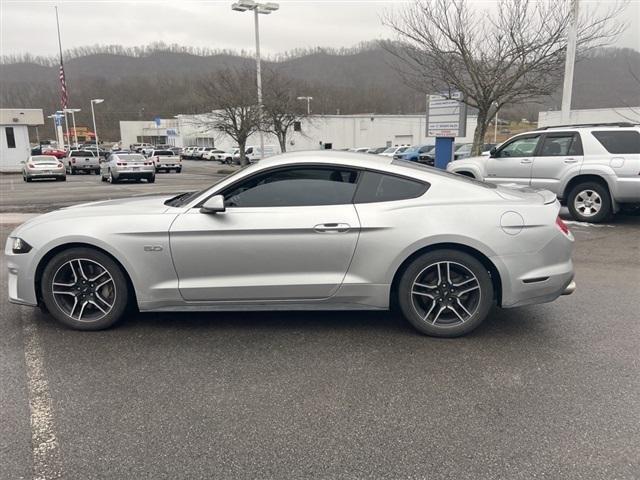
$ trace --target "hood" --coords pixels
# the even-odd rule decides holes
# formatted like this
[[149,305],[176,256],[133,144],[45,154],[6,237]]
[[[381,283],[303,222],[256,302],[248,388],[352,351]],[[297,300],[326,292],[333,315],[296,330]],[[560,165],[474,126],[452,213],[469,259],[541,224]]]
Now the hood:
[[177,194],[166,194],[160,195],[133,197],[110,200],[85,203],[59,209],[45,214],[39,215],[25,222],[16,229],[16,231],[26,229],[47,222],[62,219],[115,215],[124,216],[128,214],[139,214],[143,212],[147,214],[160,214],[165,212],[170,208],[163,204],[165,201],[175,196]]
[[556,194],[548,190],[540,190],[525,186],[521,186],[516,184],[497,185],[496,192],[503,198],[510,201],[520,201],[530,203],[540,203],[547,204],[554,203],[557,199]]

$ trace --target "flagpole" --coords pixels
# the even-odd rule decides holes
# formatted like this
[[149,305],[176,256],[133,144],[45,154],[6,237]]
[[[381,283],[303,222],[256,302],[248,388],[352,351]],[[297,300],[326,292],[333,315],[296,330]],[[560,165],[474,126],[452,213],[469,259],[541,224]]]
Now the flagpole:
[[[64,78],[63,56],[61,43],[61,39],[58,10],[57,6],[54,6],[56,17],[57,33],[59,46],[60,66],[60,78],[62,94],[62,108],[65,120],[67,131],[67,140],[70,144],[69,138],[69,134],[66,111],[67,107],[67,99],[66,78]],[[62,138],[63,150],[64,150],[66,145],[63,134]]]

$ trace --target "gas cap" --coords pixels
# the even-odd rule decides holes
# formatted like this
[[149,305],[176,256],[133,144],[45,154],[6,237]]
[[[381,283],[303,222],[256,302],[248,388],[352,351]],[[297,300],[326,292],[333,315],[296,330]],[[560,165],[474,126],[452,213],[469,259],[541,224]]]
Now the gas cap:
[[521,232],[524,225],[524,220],[522,216],[518,213],[514,211],[508,211],[502,214],[500,222],[501,227],[504,232],[509,235],[516,235]]

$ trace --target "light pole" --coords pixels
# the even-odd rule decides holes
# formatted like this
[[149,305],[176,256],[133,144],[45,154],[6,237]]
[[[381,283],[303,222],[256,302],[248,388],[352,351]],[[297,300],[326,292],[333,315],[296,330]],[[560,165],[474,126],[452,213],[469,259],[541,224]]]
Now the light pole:
[[255,37],[256,43],[256,59],[257,81],[257,87],[258,105],[260,121],[260,127],[259,131],[260,139],[260,158],[262,159],[264,155],[264,139],[262,129],[262,86],[261,73],[260,52],[259,29],[259,14],[269,14],[279,9],[278,3],[258,3],[253,0],[243,0],[232,4],[231,8],[236,11],[245,12],[252,9],[254,13]]
[[567,41],[567,47],[565,63],[565,68],[562,99],[561,114],[561,123],[566,124],[570,123],[570,115],[572,91],[577,39],[577,26],[579,10],[579,0],[572,0],[571,9],[571,20],[569,25]]
[[91,102],[92,119],[93,121],[94,134],[96,149],[96,156],[100,157],[99,156],[98,136],[97,132],[95,116],[94,105],[95,104],[103,103],[104,99],[92,99]]
[[297,100],[306,100],[307,104],[307,115],[310,115],[310,101],[313,100],[313,97],[309,96],[299,96],[298,95]]
[[46,117],[49,118],[53,120],[54,126],[54,132],[56,137],[56,141],[59,147],[60,140],[59,140],[57,124],[57,116],[55,113]]
[[68,108],[63,110],[66,114],[68,112],[71,114],[72,118],[73,131],[74,135],[74,140],[76,148],[78,147],[78,142],[76,126],[75,117],[75,113],[81,111],[81,109],[72,109]]
[[497,143],[497,139],[498,123],[498,108],[497,110],[498,105],[497,102],[493,102],[496,107],[496,112],[494,120],[494,143],[498,144]]

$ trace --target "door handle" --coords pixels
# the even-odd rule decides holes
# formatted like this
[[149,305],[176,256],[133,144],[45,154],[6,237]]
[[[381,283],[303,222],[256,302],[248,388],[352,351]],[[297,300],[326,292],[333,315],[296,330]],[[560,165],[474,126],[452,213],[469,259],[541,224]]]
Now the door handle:
[[322,233],[339,233],[346,232],[350,230],[350,225],[345,223],[327,223],[323,224],[319,224],[313,227],[315,232]]
[[565,160],[564,158],[564,163],[568,164],[577,163],[578,161],[577,159],[571,158],[566,158]]
[[523,159],[519,162],[522,164],[531,164],[532,162],[532,160],[530,159]]

